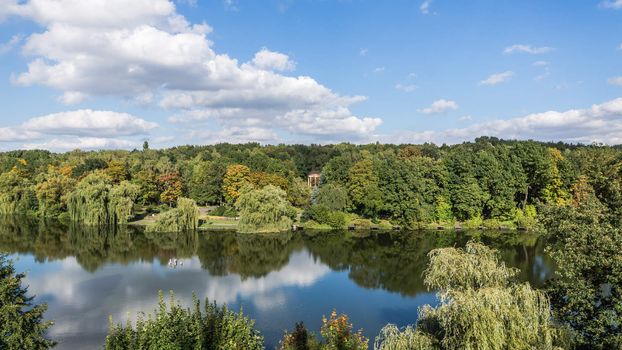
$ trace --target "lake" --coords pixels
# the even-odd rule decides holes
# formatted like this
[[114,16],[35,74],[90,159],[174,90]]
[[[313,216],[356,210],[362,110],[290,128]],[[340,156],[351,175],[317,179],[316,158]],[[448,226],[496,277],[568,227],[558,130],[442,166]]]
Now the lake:
[[[140,228],[130,227],[119,229],[114,232],[92,228],[67,226],[54,221],[44,222],[26,219],[2,218],[0,222],[0,250],[14,259],[17,271],[26,273],[30,292],[36,294],[36,302],[48,302],[46,317],[55,321],[48,335],[60,343],[55,349],[101,349],[108,329],[108,317],[112,316],[115,322],[125,322],[128,316],[141,311],[151,312],[157,304],[158,292],[174,290],[175,298],[190,306],[193,292],[200,298],[227,304],[234,310],[241,308],[256,321],[256,326],[265,337],[268,350],[275,348],[285,329],[292,329],[295,322],[302,321],[313,331],[319,332],[322,315],[329,315],[333,309],[348,314],[356,329],[362,328],[372,344],[381,327],[389,322],[403,326],[416,322],[418,306],[436,303],[435,295],[424,287],[422,275],[427,263],[427,253],[436,247],[463,246],[469,239],[477,239],[500,250],[504,262],[521,270],[520,278],[540,287],[553,271],[552,262],[543,252],[544,242],[537,234],[528,233],[488,231],[380,232],[357,232],[351,231],[311,232],[299,231],[273,235],[244,235],[233,232],[202,232],[191,234],[144,233]],[[170,259],[177,259],[177,266],[169,266]]]

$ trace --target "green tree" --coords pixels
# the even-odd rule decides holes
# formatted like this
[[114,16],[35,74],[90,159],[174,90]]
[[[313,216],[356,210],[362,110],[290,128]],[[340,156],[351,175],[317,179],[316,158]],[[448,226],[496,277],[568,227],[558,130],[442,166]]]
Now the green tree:
[[62,169],[53,166],[49,166],[47,172],[42,174],[38,178],[39,181],[35,187],[35,191],[38,203],[39,214],[43,216],[57,216],[67,210],[67,198],[69,194],[75,186],[75,180],[62,171]]
[[0,174],[0,214],[26,214],[32,212],[37,209],[37,201],[35,193],[31,185],[30,181],[18,167],[13,167],[13,169],[7,172]]
[[112,187],[109,193],[108,205],[109,217],[109,222],[116,224],[125,224],[133,217],[135,204],[140,192],[140,187],[126,180],[124,180],[117,185]]
[[332,211],[343,211],[347,209],[348,201],[348,195],[344,187],[338,184],[332,183],[320,187],[315,198],[315,204],[323,206],[327,208]]
[[146,169],[141,170],[133,177],[132,182],[140,187],[139,196],[139,201],[143,204],[154,204],[158,202],[160,198],[160,191],[158,179],[155,173],[156,172]]
[[67,204],[69,217],[76,222],[88,225],[106,225],[110,223],[108,210],[109,192],[112,186],[109,177],[101,171],[95,171],[84,177],[76,186],[75,190],[69,194]]
[[51,321],[43,322],[43,315],[47,308],[47,304],[33,304],[33,297],[27,295],[27,288],[22,287],[22,281],[25,276],[24,274],[16,274],[12,263],[6,259],[6,256],[0,254],[0,349],[13,350],[20,350],[24,349],[35,350],[50,349],[56,344],[45,336],[47,329],[52,325]]
[[312,191],[307,182],[295,176],[290,182],[287,192],[287,198],[290,203],[296,207],[303,208],[310,204]]
[[379,181],[377,173],[374,170],[374,164],[373,160],[366,158],[355,163],[349,171],[349,190],[353,205],[357,212],[369,217],[376,218],[381,210],[382,204],[381,193],[378,185]]
[[155,223],[147,227],[147,230],[153,232],[171,232],[194,231],[198,228],[199,211],[195,201],[191,199],[181,197],[177,199],[177,207],[167,211],[159,215]]
[[594,189],[589,185],[587,177],[581,177],[573,187],[572,205],[564,206],[546,206],[539,217],[547,231],[550,244],[548,249],[556,263],[557,267],[554,279],[550,281],[548,289],[556,318],[572,329],[578,349],[622,349],[622,260],[619,255],[622,250],[622,232],[616,223],[618,219],[596,196]]
[[241,194],[236,202],[236,207],[240,214],[240,220],[238,226],[238,231],[246,233],[257,232],[272,232],[285,231],[291,228],[292,220],[295,215],[295,211],[291,205],[287,200],[285,191],[272,185],[269,185],[261,189],[255,189],[246,191]]

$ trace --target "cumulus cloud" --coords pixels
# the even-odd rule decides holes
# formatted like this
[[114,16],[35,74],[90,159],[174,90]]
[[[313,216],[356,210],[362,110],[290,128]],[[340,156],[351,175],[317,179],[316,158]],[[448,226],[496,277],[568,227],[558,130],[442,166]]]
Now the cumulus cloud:
[[41,148],[57,150],[74,149],[130,148],[138,145],[138,140],[129,140],[121,138],[143,135],[148,135],[150,131],[158,127],[156,123],[150,122],[126,113],[120,113],[109,111],[97,111],[86,109],[52,114],[30,119],[17,126],[0,128],[0,142],[18,142],[40,140],[40,142],[29,142],[22,146],[26,148]]
[[486,79],[479,82],[479,85],[490,85],[488,86],[496,85],[498,84],[506,81],[514,75],[515,74],[511,71],[504,71],[506,72],[496,73],[491,75],[487,78]]
[[270,51],[265,48],[256,53],[252,61],[253,65],[258,68],[267,70],[284,71],[290,71],[294,70],[296,65],[295,62],[291,61],[288,55],[277,52]]
[[419,111],[422,113],[430,115],[435,114],[441,114],[449,111],[458,109],[458,105],[455,101],[449,100],[441,99],[433,102],[430,106]]
[[441,131],[404,132],[384,137],[386,141],[396,143],[405,142],[415,142],[458,143],[469,140],[482,135],[494,136],[509,139],[532,139],[544,141],[559,141],[589,143],[596,142],[610,144],[622,144],[622,97],[601,104],[597,104],[585,109],[573,109],[565,111],[548,111],[505,120],[495,120],[476,124],[463,128],[455,128]]
[[420,8],[421,13],[425,14],[429,14],[429,8],[433,0],[426,0],[421,3]]
[[608,78],[608,83],[612,85],[621,86],[622,88],[622,76],[616,76],[618,77],[613,77],[609,79]]
[[[61,91],[60,101],[66,104],[74,104],[82,102],[90,97],[109,96],[120,97],[142,105],[154,104],[173,111],[172,121],[197,120],[196,115],[211,116],[220,115],[217,120],[233,134],[248,125],[243,116],[251,116],[265,125],[270,125],[276,120],[287,120],[283,116],[304,111],[308,114],[323,115],[335,115],[337,122],[328,118],[312,118],[309,130],[318,130],[320,136],[334,123],[348,126],[334,131],[339,133],[345,130],[372,132],[377,119],[355,116],[349,110],[350,105],[365,100],[360,96],[342,96],[307,76],[288,76],[281,73],[294,71],[296,63],[285,54],[264,49],[259,50],[251,61],[242,63],[226,54],[214,52],[212,42],[207,38],[212,29],[206,24],[192,24],[176,12],[174,3],[169,0],[138,0],[129,2],[122,0],[96,1],[62,0],[30,0],[14,2],[3,10],[8,15],[20,16],[39,23],[44,29],[27,37],[22,52],[30,58],[27,70],[14,76],[13,83],[24,86],[42,85]],[[283,130],[297,130],[285,122]],[[228,119],[224,115],[233,110],[237,111]],[[363,127],[352,128],[355,123]],[[355,133],[352,138],[363,136]]]
[[544,46],[545,47],[536,47],[531,45],[519,44],[515,44],[504,49],[504,54],[524,53],[533,54],[540,54],[550,52],[554,50],[553,48]]

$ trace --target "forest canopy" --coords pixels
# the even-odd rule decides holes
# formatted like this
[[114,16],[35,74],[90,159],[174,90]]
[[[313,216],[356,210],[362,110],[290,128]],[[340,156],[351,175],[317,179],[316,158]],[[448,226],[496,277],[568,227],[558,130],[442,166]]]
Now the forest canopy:
[[[411,145],[373,144],[296,145],[222,144],[202,146],[182,146],[166,149],[120,150],[56,153],[40,150],[0,152],[0,213],[48,216],[65,216],[75,221],[93,225],[122,224],[132,220],[138,210],[167,210],[176,207],[179,198],[189,198],[201,206],[219,206],[232,216],[239,215],[236,202],[244,191],[275,187],[284,192],[285,202],[303,212],[302,219],[329,227],[342,227],[347,220],[385,221],[404,227],[417,228],[435,224],[452,225],[458,221],[466,227],[499,226],[527,227],[533,224],[538,204],[564,205],[570,203],[572,187],[581,179],[593,188],[595,196],[610,208],[622,208],[622,148],[606,146],[503,140],[483,136],[473,142],[439,146],[432,144]],[[321,175],[319,188],[309,188],[306,175],[317,170]]]

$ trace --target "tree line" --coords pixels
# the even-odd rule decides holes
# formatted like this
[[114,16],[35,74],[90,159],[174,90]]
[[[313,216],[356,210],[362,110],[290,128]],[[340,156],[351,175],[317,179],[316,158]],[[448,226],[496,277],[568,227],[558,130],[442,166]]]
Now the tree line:
[[[408,228],[423,228],[439,224],[452,225],[457,222],[467,227],[533,227],[538,204],[562,205],[571,200],[571,189],[583,176],[594,190],[597,198],[611,208],[622,208],[621,164],[622,154],[620,147],[504,140],[483,136],[472,142],[455,145],[409,145],[373,144],[297,145],[221,144],[206,146],[184,146],[152,151],[146,143],[142,150],[53,153],[41,150],[0,152],[0,213],[63,217],[90,225],[126,224],[140,212],[164,212],[189,199],[201,206],[217,206],[216,214],[241,217],[240,231],[282,230],[299,219],[308,227],[344,227],[346,223],[363,227],[371,223],[386,222]],[[168,215],[162,228],[183,226],[191,229],[197,225],[194,208]],[[305,177],[311,171],[321,171],[321,186],[310,189]]]

